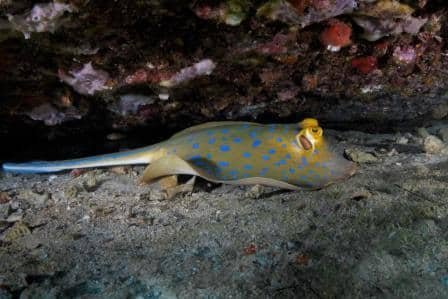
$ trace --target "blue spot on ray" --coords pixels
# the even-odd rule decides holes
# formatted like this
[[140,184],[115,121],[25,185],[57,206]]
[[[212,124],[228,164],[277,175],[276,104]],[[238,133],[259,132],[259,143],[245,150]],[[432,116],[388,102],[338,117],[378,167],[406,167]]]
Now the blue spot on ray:
[[252,144],[253,147],[257,147],[261,145],[262,142],[258,139],[256,139]]
[[242,142],[241,141],[241,138],[237,137],[236,136],[233,140],[233,142],[238,143]]
[[270,169],[266,167],[265,167],[263,168],[262,168],[259,174],[259,175],[264,176],[262,175],[266,174],[266,172]]
[[275,163],[276,166],[285,165],[286,163],[287,162],[283,159],[282,159]]
[[219,161],[218,164],[220,167],[228,167],[229,166],[229,162],[225,161]]
[[220,148],[221,151],[226,152],[230,151],[230,146],[226,145],[221,145]]
[[289,168],[289,172],[292,174],[295,173],[295,169],[293,168]]
[[291,155],[289,153],[285,155],[285,159],[291,159]]
[[216,142],[216,138],[210,138],[208,141],[209,144],[214,144]]
[[274,154],[276,152],[275,149],[269,149],[268,153],[270,154]]
[[271,158],[267,155],[262,155],[262,159],[266,161],[270,159]]
[[196,160],[201,158],[201,155],[194,155],[190,157],[190,160]]
[[199,143],[194,143],[192,146],[193,149],[198,149],[199,147]]
[[251,170],[252,169],[252,165],[248,164],[246,164],[242,167],[246,170]]
[[221,133],[226,134],[230,131],[229,130],[225,128],[221,130]]
[[243,152],[243,154],[242,154],[244,158],[248,158],[252,156],[251,155],[249,152]]
[[277,137],[276,140],[278,142],[282,142],[282,138],[281,137]]
[[257,132],[255,131],[251,131],[249,134],[249,135],[251,138],[255,138],[257,134]]
[[283,143],[281,146],[282,148],[286,148],[286,144]]
[[238,172],[236,170],[233,170],[229,171],[229,177],[230,175],[233,179],[237,179]]
[[206,156],[207,159],[211,159],[212,157],[212,156],[209,152]]
[[308,164],[308,162],[305,156],[302,156],[301,160],[303,165],[303,166],[307,166]]
[[206,165],[205,161],[203,160],[193,160],[192,163],[198,166],[202,167]]

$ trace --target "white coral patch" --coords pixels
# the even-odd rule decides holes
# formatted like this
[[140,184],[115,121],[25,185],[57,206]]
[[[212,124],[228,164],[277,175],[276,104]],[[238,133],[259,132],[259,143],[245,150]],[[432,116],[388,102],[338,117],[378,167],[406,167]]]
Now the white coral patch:
[[30,38],[30,32],[54,32],[60,24],[60,20],[66,11],[67,12],[71,13],[76,9],[70,4],[61,3],[55,2],[35,4],[30,11],[22,15],[12,15],[8,14],[7,16],[12,28],[22,32],[26,39]]
[[217,65],[210,59],[205,59],[189,67],[183,68],[168,80],[161,81],[159,84],[165,87],[172,87],[191,80],[199,76],[210,75],[213,71]]
[[109,74],[105,71],[101,70],[95,70],[90,62],[85,64],[81,70],[76,71],[72,70],[68,72],[72,75],[71,76],[66,74],[63,72],[59,72],[59,78],[63,81],[72,86],[74,90],[81,94],[86,95],[92,95],[96,93],[94,92],[110,89],[106,84],[110,78]]

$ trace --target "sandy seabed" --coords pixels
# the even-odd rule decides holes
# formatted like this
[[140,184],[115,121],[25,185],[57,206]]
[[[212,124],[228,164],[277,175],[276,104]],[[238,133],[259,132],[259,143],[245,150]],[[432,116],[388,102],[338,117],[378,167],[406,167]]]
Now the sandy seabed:
[[423,153],[423,138],[410,134],[368,134],[353,131],[349,132],[332,132],[341,147],[356,149],[360,167],[354,177],[321,190],[291,192],[267,188],[212,185],[200,180],[192,193],[182,194],[170,200],[162,200],[155,187],[138,185],[138,177],[143,167],[90,170],[76,177],[68,173],[53,175],[22,175],[0,174],[0,189],[3,193],[0,209],[0,298],[277,298],[448,298],[448,155]]

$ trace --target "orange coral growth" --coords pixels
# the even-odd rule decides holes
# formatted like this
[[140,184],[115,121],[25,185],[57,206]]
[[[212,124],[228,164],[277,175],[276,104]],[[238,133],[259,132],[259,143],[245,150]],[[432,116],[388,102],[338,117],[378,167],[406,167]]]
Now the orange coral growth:
[[327,46],[327,49],[331,51],[339,51],[343,47],[348,46],[351,42],[351,35],[352,31],[351,27],[343,22],[336,20],[331,20],[328,27],[321,33],[320,38],[323,45]]
[[367,74],[371,72],[377,68],[377,58],[373,56],[365,56],[367,57],[362,57],[354,58],[351,62],[352,67],[356,69],[361,73],[363,74]]

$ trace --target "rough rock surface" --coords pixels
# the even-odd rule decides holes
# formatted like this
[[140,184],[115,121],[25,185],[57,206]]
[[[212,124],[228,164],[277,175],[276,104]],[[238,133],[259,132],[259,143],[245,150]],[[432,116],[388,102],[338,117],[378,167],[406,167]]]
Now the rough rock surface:
[[[295,121],[304,116],[313,116],[332,126],[348,128],[355,126],[384,131],[390,128],[446,118],[448,53],[447,44],[448,25],[444,1],[401,1],[310,0],[288,1],[283,0],[259,1],[236,0],[218,1],[119,1],[113,2],[76,0],[58,1],[37,4],[33,1],[0,1],[0,91],[0,138],[24,140],[34,143],[61,137],[80,138],[110,130],[124,132],[143,128],[166,132],[209,120],[258,120]],[[338,25],[349,35],[339,52],[330,52],[322,41],[329,39],[337,44]],[[27,145],[21,142],[2,150],[6,156]],[[363,30],[379,36],[379,40],[371,41],[364,39]],[[353,20],[363,20],[363,28]],[[125,106],[121,104],[123,97],[127,99]]]

